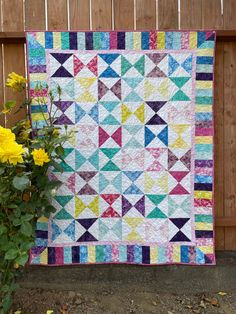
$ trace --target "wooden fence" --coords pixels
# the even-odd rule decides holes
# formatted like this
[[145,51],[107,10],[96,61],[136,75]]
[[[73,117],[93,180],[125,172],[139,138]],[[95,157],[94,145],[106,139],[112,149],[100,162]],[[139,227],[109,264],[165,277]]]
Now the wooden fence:
[[[216,224],[216,246],[218,250],[236,250],[236,0],[96,0],[1,0],[0,40],[1,44],[0,55],[0,83],[2,87],[0,91],[0,103],[17,96],[4,87],[7,74],[12,71],[25,75],[25,61],[24,30],[104,30],[117,29],[121,30],[176,29],[218,29],[220,35],[217,40],[215,83],[215,102],[214,106],[215,118],[215,202]],[[25,114],[21,113],[14,116],[10,123],[12,124]],[[18,96],[17,100],[21,102]]]

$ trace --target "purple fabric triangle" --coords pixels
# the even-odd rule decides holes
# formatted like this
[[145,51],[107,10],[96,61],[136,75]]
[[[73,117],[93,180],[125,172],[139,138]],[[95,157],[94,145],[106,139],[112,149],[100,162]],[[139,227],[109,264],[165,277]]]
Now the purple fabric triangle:
[[180,229],[187,223],[187,220],[188,222],[190,218],[170,218],[170,221],[176,226]]
[[54,105],[58,108],[63,112],[65,112],[73,103],[73,101],[56,101],[55,100]]
[[165,53],[150,53],[152,54],[147,54],[147,55],[152,62],[156,65],[165,58],[167,54]]
[[175,236],[169,241],[172,242],[189,242],[191,241],[183,232],[179,231],[175,234]]
[[97,193],[89,184],[85,184],[83,188],[76,194],[81,195],[85,195],[83,194],[90,195],[96,195]]
[[78,224],[79,223],[87,230],[92,226],[97,219],[98,218],[89,218],[85,219],[77,219]]
[[100,99],[106,94],[109,89],[101,80],[98,80],[98,98]]
[[171,169],[179,159],[174,155],[170,149],[168,149],[168,169]]
[[122,198],[122,216],[124,216],[133,206],[123,195]]
[[62,66],[60,66],[57,70],[52,76],[53,77],[73,77],[71,73],[70,73]]
[[152,125],[160,125],[167,124],[161,117],[156,114],[145,124]]
[[143,196],[134,206],[144,217],[145,215],[145,196]]
[[51,54],[56,60],[62,64],[69,58],[73,55],[71,53],[67,54],[69,53],[51,53]]
[[80,171],[76,173],[85,181],[88,182],[98,173],[95,171]]
[[166,74],[162,71],[161,71],[159,67],[156,66],[156,67],[152,69],[152,71],[146,76],[149,77],[166,77]]
[[165,101],[149,101],[151,102],[146,102],[149,107],[156,113],[168,102]]
[[121,99],[121,79],[119,79],[111,88],[110,90],[115,94],[117,98]]
[[92,234],[87,231],[76,241],[79,242],[88,242],[97,241],[97,240]]
[[191,150],[190,150],[186,152],[180,159],[180,160],[190,171],[191,165]]
[[59,125],[69,124],[70,125],[75,124],[64,114],[63,114],[55,120],[54,124]]

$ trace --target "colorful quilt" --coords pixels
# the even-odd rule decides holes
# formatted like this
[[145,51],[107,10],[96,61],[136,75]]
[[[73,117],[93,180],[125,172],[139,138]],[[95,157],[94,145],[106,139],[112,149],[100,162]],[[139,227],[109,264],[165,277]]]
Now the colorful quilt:
[[[213,199],[213,79],[215,33],[210,31],[185,31],[113,32],[31,32],[27,33],[28,69],[32,101],[31,112],[34,129],[43,126],[42,110],[37,103],[34,89],[38,83],[43,87],[40,96],[47,96],[47,85],[54,92],[59,85],[62,89],[62,101],[55,99],[56,125],[66,125],[77,133],[66,145],[64,160],[61,165],[64,169],[63,175],[54,169],[50,175],[64,182],[53,201],[57,211],[50,219],[42,218],[38,221],[36,243],[31,253],[31,264],[57,265],[101,263],[126,263],[152,265],[180,263],[198,265],[214,264]],[[43,111],[48,112],[45,104]]]

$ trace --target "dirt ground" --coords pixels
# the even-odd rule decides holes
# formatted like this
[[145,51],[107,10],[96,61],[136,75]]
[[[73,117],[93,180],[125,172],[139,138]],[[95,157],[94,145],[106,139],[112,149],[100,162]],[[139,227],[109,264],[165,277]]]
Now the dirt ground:
[[236,292],[217,293],[213,294],[205,293],[192,295],[170,294],[161,294],[142,292],[137,293],[132,291],[102,291],[98,294],[92,291],[88,293],[82,293],[71,291],[45,290],[41,289],[20,289],[15,295],[13,311],[20,310],[22,314],[46,314],[47,310],[52,310],[54,314],[75,314],[79,313],[94,314],[100,314],[109,313],[113,314],[126,313],[149,314],[147,313],[170,314],[187,314],[195,313],[202,314],[215,313],[236,314]]

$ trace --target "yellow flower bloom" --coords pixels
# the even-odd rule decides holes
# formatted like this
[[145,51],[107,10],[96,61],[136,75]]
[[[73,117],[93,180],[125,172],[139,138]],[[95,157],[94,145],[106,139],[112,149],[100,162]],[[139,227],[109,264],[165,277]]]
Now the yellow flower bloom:
[[41,148],[39,149],[34,149],[32,153],[35,165],[42,166],[44,165],[42,164],[49,162],[50,160],[48,155],[45,151],[45,150]]
[[14,141],[15,139],[15,135],[10,129],[6,128],[0,126],[0,145],[2,145],[4,143],[11,142],[9,141]]
[[27,82],[25,78],[22,76],[14,72],[13,72],[9,74],[8,77],[6,84],[6,87],[8,87],[15,91],[22,91],[25,86],[26,82]]
[[22,156],[25,152],[25,150],[22,145],[19,144],[13,141],[10,141],[5,144],[7,145],[1,145],[0,148],[0,161],[3,163],[9,162],[11,164],[15,165],[18,163],[23,163],[23,158]]

